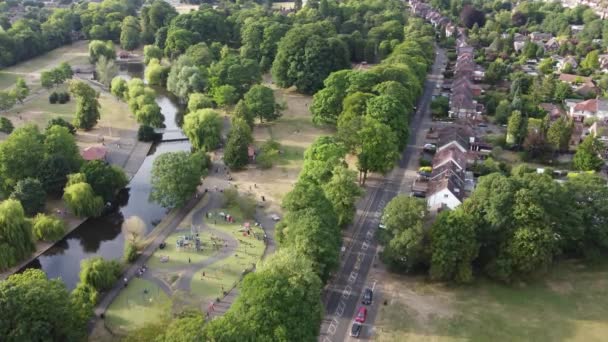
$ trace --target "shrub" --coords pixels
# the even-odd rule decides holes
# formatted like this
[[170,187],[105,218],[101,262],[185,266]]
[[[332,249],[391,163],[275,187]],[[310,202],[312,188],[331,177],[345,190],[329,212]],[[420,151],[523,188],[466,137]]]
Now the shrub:
[[70,98],[70,96],[68,92],[59,92],[58,95],[57,101],[59,104],[63,104],[69,102]]
[[58,117],[52,119],[48,121],[46,128],[46,130],[55,125],[65,127],[68,129],[71,134],[75,134],[76,132],[76,128],[69,122],[60,117]]
[[55,241],[59,239],[64,235],[66,226],[64,222],[57,218],[43,214],[39,214],[34,218],[33,225],[33,231],[34,235],[37,240],[46,241]]
[[40,181],[33,178],[26,178],[18,182],[15,187],[14,190],[10,196],[10,198],[18,200],[21,204],[26,215],[32,216],[44,210],[46,199],[46,193]]
[[14,127],[12,123],[8,118],[4,117],[0,117],[0,132],[7,133],[5,134],[10,134],[14,129]]
[[52,92],[49,96],[49,101],[51,104],[55,104],[59,101],[58,100],[59,97],[57,92]]
[[138,252],[137,248],[133,243],[129,242],[125,243],[124,260],[129,263],[130,263],[134,262],[137,258],[138,256]]
[[280,149],[280,144],[273,140],[269,140],[262,145],[258,156],[256,156],[256,163],[260,168],[265,169],[271,168],[278,157]]

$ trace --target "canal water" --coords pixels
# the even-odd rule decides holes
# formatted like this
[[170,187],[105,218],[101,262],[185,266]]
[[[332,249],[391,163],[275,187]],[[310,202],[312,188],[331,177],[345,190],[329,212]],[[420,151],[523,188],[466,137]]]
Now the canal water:
[[[190,142],[184,142],[171,142],[161,143],[153,147],[141,166],[128,185],[128,200],[124,201],[116,212],[99,218],[92,218],[87,220],[53,247],[25,267],[28,268],[39,268],[45,271],[49,278],[61,278],[66,284],[69,289],[73,289],[79,281],[80,262],[85,259],[96,256],[101,256],[107,259],[120,259],[123,255],[125,240],[122,231],[122,224],[124,220],[133,216],[140,218],[146,225],[147,232],[151,231],[166,214],[168,210],[148,200],[151,189],[150,183],[152,163],[158,155],[167,152],[190,151]],[[176,100],[162,88],[156,88],[157,96],[156,100],[165,118],[165,123],[168,134],[181,134],[180,128],[182,112]],[[143,65],[130,64],[118,73],[125,78],[136,77],[143,77]]]

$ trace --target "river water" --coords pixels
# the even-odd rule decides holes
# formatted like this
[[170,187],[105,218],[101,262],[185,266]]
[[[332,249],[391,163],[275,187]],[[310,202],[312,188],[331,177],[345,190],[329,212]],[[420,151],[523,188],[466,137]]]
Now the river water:
[[[151,170],[154,159],[159,155],[166,152],[190,151],[190,142],[185,142],[169,142],[161,143],[153,147],[141,166],[128,185],[128,200],[124,202],[116,212],[99,218],[93,218],[87,220],[53,247],[25,267],[28,268],[40,268],[51,278],[61,278],[66,284],[69,289],[73,289],[79,281],[80,262],[85,259],[96,256],[101,256],[107,259],[122,259],[124,248],[124,238],[121,227],[124,220],[133,216],[139,217],[146,225],[147,232],[151,231],[166,214],[168,210],[155,203],[149,201]],[[165,124],[168,131],[179,131],[181,119],[181,112],[176,100],[163,89],[155,88],[157,95],[156,99],[165,118]],[[143,76],[143,66],[130,64],[126,68],[121,70],[119,74],[126,78]]]

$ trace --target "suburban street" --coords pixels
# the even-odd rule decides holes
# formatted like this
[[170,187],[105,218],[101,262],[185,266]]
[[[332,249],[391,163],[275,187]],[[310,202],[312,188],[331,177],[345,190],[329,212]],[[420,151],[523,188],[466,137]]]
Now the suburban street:
[[[351,326],[358,309],[362,306],[361,301],[362,292],[366,287],[375,288],[376,280],[367,278],[369,272],[378,256],[375,235],[385,205],[398,194],[409,194],[418,168],[418,157],[422,150],[426,133],[431,124],[429,109],[433,94],[447,59],[444,49],[436,47],[437,54],[431,71],[426,80],[423,93],[418,102],[417,110],[411,120],[409,142],[402,154],[396,168],[384,177],[377,175],[368,179],[366,187],[366,196],[359,201],[356,217],[353,224],[346,233],[340,268],[327,285],[323,298],[326,313],[321,328],[319,340],[323,342],[338,341],[346,341],[352,339],[349,335]],[[370,306],[366,306],[368,310],[367,318],[361,333],[360,339],[369,339],[378,306],[382,305],[379,294],[374,293],[374,303]]]

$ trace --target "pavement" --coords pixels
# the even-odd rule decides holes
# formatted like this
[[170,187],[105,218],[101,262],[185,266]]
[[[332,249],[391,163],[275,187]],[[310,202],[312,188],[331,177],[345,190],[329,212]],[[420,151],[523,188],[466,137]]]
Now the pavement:
[[[323,300],[326,311],[320,331],[319,340],[323,342],[340,341],[348,341],[352,339],[349,335],[351,326],[361,301],[362,293],[365,287],[375,288],[377,280],[372,278],[368,279],[369,272],[375,266],[378,249],[378,245],[375,236],[384,206],[397,194],[409,194],[418,168],[418,156],[422,153],[426,132],[432,126],[429,109],[433,94],[447,59],[444,50],[436,47],[437,54],[431,71],[426,80],[423,93],[418,102],[417,109],[411,120],[410,131],[414,133],[410,136],[408,144],[397,165],[387,176],[373,175],[367,181],[366,194],[358,203],[354,224],[348,229],[344,238],[344,250],[340,268],[329,281],[324,291]],[[375,291],[373,304],[368,307],[368,315],[359,339],[373,339],[373,325],[378,307],[382,301],[381,293]]]

